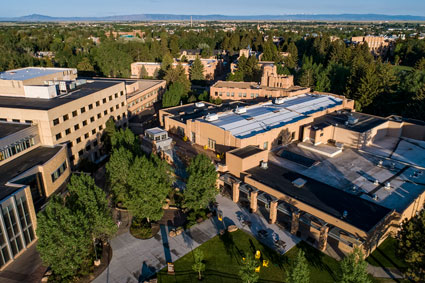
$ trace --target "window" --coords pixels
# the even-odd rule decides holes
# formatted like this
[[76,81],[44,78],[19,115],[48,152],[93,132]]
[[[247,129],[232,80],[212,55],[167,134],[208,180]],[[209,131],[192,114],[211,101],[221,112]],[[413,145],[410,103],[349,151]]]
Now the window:
[[115,98],[118,98],[118,93],[115,93],[114,97],[115,95]]
[[112,95],[110,96],[109,97],[109,101],[113,100],[112,99]]
[[89,104],[88,106],[89,110],[92,110],[93,108],[93,104]]
[[227,97],[231,96],[230,95],[230,92],[227,92]]
[[125,104],[124,100],[122,103],[121,101],[121,106],[124,106]]
[[79,124],[75,124],[77,125],[74,125],[74,129],[75,131],[79,130]]
[[208,138],[208,148],[214,150],[215,150],[216,142],[215,140]]
[[246,97],[248,95],[245,93],[243,93],[243,97]]
[[[192,135],[191,140],[193,143],[196,143],[196,134],[197,133],[193,132],[190,134]],[[165,140],[165,136],[164,134],[164,138]]]
[[113,107],[110,107],[110,112],[113,112],[114,111]]
[[100,101],[97,101],[96,103],[96,107],[100,106]]
[[120,93],[120,96],[123,96],[124,94],[124,92],[122,90]]
[[98,119],[102,118],[101,117],[101,113],[98,113],[97,116]]
[[5,118],[0,118],[0,121],[6,122],[8,120]]
[[251,93],[251,98],[254,98],[254,93]]
[[66,121],[69,119],[69,115],[67,114],[63,116],[63,120]]
[[100,132],[103,128],[103,126],[101,125],[98,127],[99,129]]
[[65,134],[68,135],[72,132],[71,131],[70,128],[69,128],[65,130]]
[[119,109],[119,104],[117,104],[116,107],[116,109]]
[[[20,121],[19,119],[12,119],[12,122],[16,122],[16,123],[19,123]],[[59,120],[58,121],[59,121]],[[59,123],[59,122],[58,122]]]
[[89,133],[85,133],[84,138],[85,136],[85,139],[89,138]]
[[88,144],[85,149],[86,151],[90,151],[91,147],[90,144]]
[[15,212],[12,205],[3,208],[3,216],[5,229],[7,233],[12,251],[13,256],[15,256],[18,252],[22,250],[23,246],[21,235],[19,231],[17,220],[15,216]]
[[58,168],[51,174],[52,182],[54,182],[64,173],[67,168],[67,166],[66,162],[67,161],[63,162],[59,168]]
[[13,144],[11,144],[5,147],[0,149],[0,161],[4,160],[11,157],[16,154],[27,149],[28,148],[35,145],[35,138],[30,136],[21,140],[20,140]]
[[263,147],[264,150],[267,150],[268,148],[268,142],[264,142]]
[[87,124],[87,120],[85,120],[82,122],[83,126],[86,126]]
[[83,154],[83,150],[80,150],[78,153],[78,154],[80,158]]
[[76,117],[77,115],[77,111],[73,111],[72,114],[73,117]]
[[17,205],[18,215],[21,225],[22,229],[22,233],[24,236],[25,244],[28,245],[35,239],[33,227],[31,219],[29,213],[26,197],[22,196],[24,197],[22,197],[16,201]]
[[106,98],[103,98],[102,101],[104,105],[107,101]]
[[80,109],[81,113],[85,113],[86,110],[85,107],[83,107]]
[[320,137],[323,137],[324,133],[320,133]]
[[79,136],[76,140],[77,144],[81,142],[81,138]]
[[94,122],[95,120],[94,116],[93,115],[90,119],[91,122]]
[[104,110],[104,115],[107,115],[108,113],[108,111],[106,110]]
[[25,123],[32,124],[32,120],[25,120]]
[[96,129],[93,129],[92,132],[93,135],[96,134]]
[[[57,118],[53,120],[53,125],[55,126],[59,124],[59,119]],[[15,120],[12,121],[15,122]]]
[[56,134],[55,138],[56,136],[56,140],[58,140],[62,138],[62,137],[61,133],[57,133],[59,134]]

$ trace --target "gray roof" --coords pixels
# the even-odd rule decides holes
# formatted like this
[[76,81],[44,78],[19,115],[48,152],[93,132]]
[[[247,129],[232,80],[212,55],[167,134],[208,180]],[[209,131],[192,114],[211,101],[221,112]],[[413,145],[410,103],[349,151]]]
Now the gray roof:
[[27,128],[31,126],[31,124],[18,123],[8,122],[0,122],[0,139],[15,133]]
[[17,80],[21,81],[30,79],[38,77],[52,74],[56,73],[60,73],[66,70],[70,70],[71,69],[63,68],[51,68],[31,67],[27,67],[29,68],[24,68],[2,72],[0,74],[0,80]]

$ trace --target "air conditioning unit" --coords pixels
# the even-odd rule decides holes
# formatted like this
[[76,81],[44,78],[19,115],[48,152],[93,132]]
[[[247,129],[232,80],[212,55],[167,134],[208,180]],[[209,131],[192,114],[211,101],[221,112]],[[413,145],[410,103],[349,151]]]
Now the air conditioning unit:
[[205,107],[205,104],[202,102],[196,102],[195,105],[197,108]]
[[260,166],[261,168],[266,169],[268,168],[268,162],[264,161],[261,161]]
[[238,105],[234,111],[236,114],[242,114],[247,112],[246,108],[244,107],[238,107]]
[[274,104],[275,104],[279,105],[284,103],[285,102],[285,98],[277,98],[274,100]]
[[206,121],[210,121],[209,122],[218,120],[218,116],[217,113],[210,113],[206,115],[205,118]]

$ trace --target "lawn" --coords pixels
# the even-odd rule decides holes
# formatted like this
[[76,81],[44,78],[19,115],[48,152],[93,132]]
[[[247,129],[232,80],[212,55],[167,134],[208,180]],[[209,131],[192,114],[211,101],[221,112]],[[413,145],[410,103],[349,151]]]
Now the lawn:
[[376,266],[397,268],[401,271],[407,270],[407,266],[405,262],[400,259],[396,254],[397,244],[397,239],[390,237],[388,237],[366,260],[372,265]]
[[[205,258],[206,269],[203,282],[240,282],[238,274],[242,258],[246,254],[254,254],[256,250],[261,250],[262,258],[270,261],[269,267],[262,267],[260,273],[260,282],[284,282],[286,270],[290,261],[296,257],[298,249],[304,249],[311,271],[311,282],[336,282],[339,270],[339,265],[337,261],[305,243],[301,242],[283,256],[263,245],[250,235],[239,230],[232,233],[227,233],[223,236],[217,236],[198,247],[204,252]],[[158,282],[164,283],[173,282],[198,282],[196,273],[192,270],[193,258],[193,254],[189,253],[175,262],[175,275],[168,275],[166,269],[164,269],[158,273]]]

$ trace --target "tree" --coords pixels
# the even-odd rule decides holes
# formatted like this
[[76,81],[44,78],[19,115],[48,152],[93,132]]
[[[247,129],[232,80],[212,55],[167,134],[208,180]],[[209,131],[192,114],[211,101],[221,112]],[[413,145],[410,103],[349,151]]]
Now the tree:
[[128,199],[125,200],[125,204],[135,218],[139,221],[146,218],[148,222],[160,220],[164,212],[162,208],[165,203],[166,198],[171,189],[172,182],[171,171],[168,164],[155,155],[151,155],[149,159],[143,156],[141,157],[136,157],[130,169],[128,180]]
[[85,57],[78,63],[77,67],[78,71],[93,72],[94,72],[94,68],[90,61],[90,59],[86,57]]
[[204,73],[204,67],[199,57],[196,57],[196,58],[193,62],[190,69],[190,77],[191,81],[196,81],[205,80]]
[[242,263],[241,267],[239,271],[239,275],[243,283],[253,283],[257,282],[259,278],[259,274],[256,271],[256,270],[260,264],[259,261],[255,259],[249,254],[242,262]]
[[209,99],[209,95],[207,91],[205,89],[205,91],[201,93],[198,97],[198,100],[201,101],[208,101]]
[[50,267],[55,275],[62,279],[72,278],[80,272],[84,272],[90,264],[90,249],[92,239],[86,233],[86,227],[80,226],[87,226],[86,220],[83,216],[73,212],[70,208],[66,207],[64,201],[59,197],[55,196],[49,202],[45,210],[39,213],[37,217],[37,234],[38,240],[37,249],[43,262]]
[[181,63],[180,63],[174,68],[169,68],[166,72],[164,78],[167,82],[167,84],[172,84],[178,82],[184,86],[185,90],[185,96],[189,92],[191,88],[191,84],[187,76],[186,72]]
[[300,249],[298,252],[297,257],[291,265],[291,266],[287,273],[287,279],[286,279],[288,283],[308,283],[310,280],[310,270],[307,261],[305,257],[304,251]]
[[194,259],[194,264],[192,265],[192,269],[196,272],[198,272],[198,279],[201,280],[202,278],[201,272],[205,270],[205,265],[203,262],[204,257],[204,253],[198,248],[193,251]]
[[162,59],[161,66],[161,70],[165,72],[169,69],[172,68],[173,60],[174,62],[173,58],[170,53],[166,53],[163,57]]
[[170,107],[177,106],[180,102],[183,96],[187,95],[185,88],[181,83],[177,82],[172,84],[171,84],[168,89],[164,94],[162,100],[162,107]]
[[217,173],[215,167],[207,156],[203,154],[199,154],[194,158],[193,158],[189,166],[187,171],[189,176],[184,194],[184,202],[187,208],[197,210],[205,207],[212,201],[213,201],[217,193],[216,187]]
[[402,224],[401,229],[397,234],[398,244],[397,254],[407,263],[408,267],[406,275],[413,280],[419,282],[425,280],[425,248],[424,244],[425,236],[425,209],[422,209],[420,212],[409,220],[405,220]]
[[127,191],[128,189],[128,181],[129,171],[134,159],[132,152],[125,148],[121,147],[113,151],[107,164],[106,165],[106,169],[108,181],[110,187],[113,193],[116,202],[121,202],[125,201],[128,197]]
[[149,75],[145,67],[146,66],[142,66],[141,70],[140,71],[140,78],[145,79],[149,77]]
[[342,272],[340,282],[343,283],[371,283],[370,279],[368,278],[367,267],[367,262],[363,258],[363,254],[360,249],[356,247],[353,252],[349,254],[340,262],[341,272]]
[[287,50],[289,54],[289,56],[284,59],[285,65],[287,67],[290,69],[294,69],[297,68],[298,64],[298,50],[294,42],[290,42]]
[[115,131],[111,138],[111,144],[113,149],[118,149],[122,147],[126,149],[127,149],[134,154],[136,154],[140,152],[140,147],[139,143],[138,138],[129,128],[124,129],[126,130],[120,129],[119,131]]

